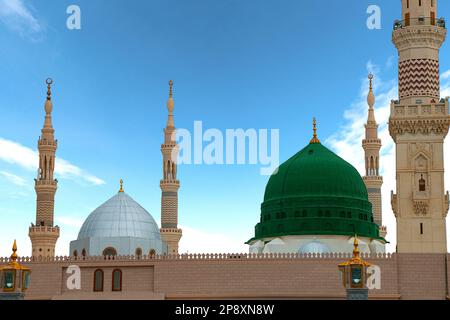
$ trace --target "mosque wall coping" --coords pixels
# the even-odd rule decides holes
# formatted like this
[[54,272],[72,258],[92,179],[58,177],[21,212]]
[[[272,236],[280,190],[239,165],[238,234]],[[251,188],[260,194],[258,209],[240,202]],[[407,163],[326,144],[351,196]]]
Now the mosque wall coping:
[[[237,260],[241,261],[252,260],[271,260],[275,259],[284,260],[291,260],[330,259],[351,259],[352,253],[324,253],[320,254],[314,253],[273,253],[259,254],[237,253],[191,253],[189,254],[181,254],[175,255],[171,254],[165,255],[156,255],[152,256],[146,255],[139,256],[131,255],[105,256],[88,256],[84,257],[66,256],[44,257],[18,257],[18,262],[27,263],[69,262],[90,262],[110,260],[115,261],[139,261],[184,260]],[[362,259],[374,260],[372,259],[391,260],[396,259],[397,253],[387,253],[369,254],[361,253]],[[9,262],[9,257],[0,257],[0,264]]]

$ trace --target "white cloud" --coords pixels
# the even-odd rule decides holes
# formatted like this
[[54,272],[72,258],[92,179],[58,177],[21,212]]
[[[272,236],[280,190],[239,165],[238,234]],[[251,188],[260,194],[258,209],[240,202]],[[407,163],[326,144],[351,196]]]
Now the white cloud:
[[446,70],[448,71],[442,73],[441,75],[441,79],[444,80],[449,79],[450,77],[450,70]]
[[179,252],[182,253],[248,253],[248,246],[244,244],[244,241],[222,234],[217,233],[212,230],[209,232],[202,231],[185,226],[179,226],[183,231],[183,235],[180,241],[180,245]]
[[[39,159],[38,152],[28,147],[26,147],[16,142],[0,138],[0,160],[17,165],[23,168],[37,172]],[[63,159],[56,157],[55,174],[59,177],[65,179],[78,180],[82,180],[94,185],[100,185],[105,183],[103,180],[91,174]]]
[[29,185],[29,182],[25,179],[21,177],[11,173],[4,171],[0,171],[0,175],[7,179],[8,180],[12,183],[18,186],[24,187]]
[[94,185],[101,185],[106,183],[103,180],[95,176],[88,173],[76,166],[63,159],[56,158],[55,172],[62,177],[70,179],[75,179],[81,177],[86,181]]
[[11,30],[18,33],[22,36],[29,37],[33,40],[40,40],[36,37],[44,31],[44,27],[33,14],[29,6],[26,5],[23,0],[0,0],[0,21],[5,25]]
[[[391,190],[396,190],[395,153],[395,145],[389,134],[387,122],[388,123],[390,111],[390,101],[396,97],[398,88],[395,80],[383,81],[377,74],[379,69],[370,62],[367,65],[369,71],[375,73],[374,84],[374,93],[376,97],[375,113],[377,122],[379,124],[378,133],[382,143],[380,162],[383,177],[382,196],[383,224],[387,226],[388,230],[387,239],[390,243],[387,247],[387,251],[391,252],[395,251],[396,241],[396,222],[395,217],[392,211],[390,200],[391,196]],[[367,110],[368,108],[366,100],[368,88],[368,79],[363,79],[360,94],[354,103],[345,111],[344,116],[347,123],[325,142],[340,156],[357,168],[361,175],[365,175],[364,160],[364,152],[362,148],[361,143],[365,133],[364,126],[367,119]],[[450,83],[442,85],[441,96],[450,95]],[[445,156],[448,160],[450,156],[450,139],[447,138],[445,144]],[[450,167],[446,168],[445,182],[446,186],[450,186]],[[450,223],[447,221],[448,229],[447,227],[448,238],[450,241]],[[442,74],[450,74],[450,70]]]

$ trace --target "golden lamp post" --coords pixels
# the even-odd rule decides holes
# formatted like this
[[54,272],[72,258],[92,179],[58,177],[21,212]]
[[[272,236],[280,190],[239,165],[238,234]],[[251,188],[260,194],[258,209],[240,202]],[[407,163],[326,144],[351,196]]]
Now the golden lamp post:
[[0,294],[0,300],[20,300],[24,298],[24,293],[29,286],[30,282],[30,278],[31,270],[28,268],[19,264],[17,261],[17,247],[15,239],[12,250],[13,251],[9,263],[3,266],[0,266],[0,285],[1,289]]
[[343,285],[346,289],[347,293],[347,300],[368,300],[368,289],[366,284],[367,280],[367,268],[371,265],[367,262],[362,260],[359,253],[357,236],[355,235],[354,239],[354,243],[353,256],[350,260],[342,263],[338,265],[339,270],[341,273],[341,277]]

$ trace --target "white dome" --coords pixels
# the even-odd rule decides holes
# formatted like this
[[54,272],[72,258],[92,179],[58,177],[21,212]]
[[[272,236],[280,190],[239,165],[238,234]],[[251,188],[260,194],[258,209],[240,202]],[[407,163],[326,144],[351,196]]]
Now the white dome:
[[323,243],[316,240],[309,242],[300,247],[299,251],[297,252],[302,253],[320,253],[318,254],[328,253],[332,252],[332,251],[329,246]]
[[161,240],[159,228],[152,216],[140,205],[124,192],[119,192],[92,212],[84,222],[78,234],[78,240],[90,238],[128,237],[139,238],[154,240]]

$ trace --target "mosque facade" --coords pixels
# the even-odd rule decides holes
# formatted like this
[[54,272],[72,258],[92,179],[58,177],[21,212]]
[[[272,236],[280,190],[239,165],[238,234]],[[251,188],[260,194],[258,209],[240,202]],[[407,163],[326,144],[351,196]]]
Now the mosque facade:
[[[402,0],[402,20],[394,22],[393,41],[399,52],[399,100],[392,101],[389,122],[389,131],[396,145],[396,188],[390,199],[397,222],[397,249],[395,253],[385,253],[386,229],[382,224],[381,199],[382,182],[380,156],[381,141],[378,136],[374,110],[373,76],[369,75],[368,112],[363,142],[365,171],[363,178],[353,166],[323,145],[318,138],[315,121],[311,142],[282,164],[270,178],[266,186],[259,222],[255,225],[255,232],[249,241],[249,254],[178,254],[178,245],[183,233],[178,226],[178,193],[180,182],[177,177],[177,163],[178,147],[175,140],[173,81],[169,82],[168,117],[161,149],[163,160],[161,186],[161,222],[160,227],[150,214],[120,187],[119,191],[90,214],[82,225],[77,238],[71,242],[69,256],[55,258],[55,246],[61,230],[54,223],[54,201],[58,182],[54,176],[55,157],[58,144],[52,122],[51,80],[47,80],[47,96],[45,104],[45,121],[38,141],[39,169],[34,183],[37,196],[36,220],[28,230],[32,245],[31,256],[17,259],[32,271],[26,299],[144,299],[311,298],[340,299],[346,297],[336,265],[349,257],[356,234],[360,240],[360,250],[369,262],[381,269],[381,285],[368,293],[371,299],[450,299],[450,256],[447,251],[446,220],[450,197],[444,188],[443,142],[450,125],[448,98],[440,99],[439,68],[439,49],[446,37],[445,20],[437,18],[437,0]],[[79,269],[80,281],[75,287],[70,279],[74,265]],[[0,263],[8,262],[8,258],[1,258]]]

